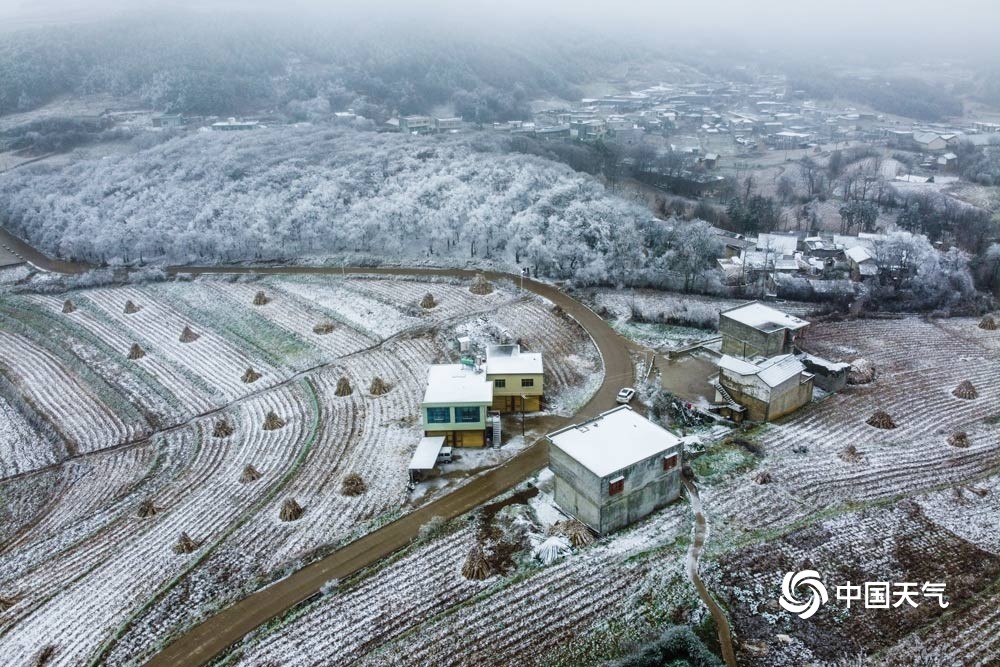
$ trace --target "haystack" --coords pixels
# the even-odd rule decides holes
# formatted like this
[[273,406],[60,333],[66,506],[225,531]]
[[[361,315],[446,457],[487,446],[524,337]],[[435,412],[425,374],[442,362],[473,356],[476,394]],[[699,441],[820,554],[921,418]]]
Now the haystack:
[[198,548],[198,544],[185,532],[182,532],[177,541],[172,548],[173,552],[176,554],[188,554],[193,552]]
[[854,444],[850,444],[838,453],[839,458],[840,458],[846,462],[853,463],[859,462],[863,460],[863,454],[858,450]]
[[280,513],[280,519],[286,522],[298,520],[303,515],[304,511],[302,507],[292,498],[287,498],[283,504]]
[[179,338],[180,342],[185,343],[190,343],[196,341],[200,336],[200,335],[192,331],[189,326],[185,326]]
[[351,395],[353,392],[349,379],[345,376],[339,379],[335,391],[335,396],[342,397]]
[[247,483],[255,481],[261,478],[261,473],[251,464],[247,464],[244,468],[239,481],[242,483]]
[[595,538],[589,527],[576,519],[557,522],[553,527],[553,533],[565,536],[573,547],[579,548],[587,546],[595,542]]
[[774,477],[770,472],[765,470],[766,471],[761,471],[754,477],[754,481],[758,484],[768,484],[774,482]]
[[852,362],[848,374],[847,383],[854,385],[867,384],[873,381],[876,376],[876,370],[874,364],[865,358],[858,358]]
[[380,377],[376,376],[372,381],[370,387],[370,393],[374,396],[378,396],[386,394],[391,390],[391,385],[387,383]]
[[474,294],[479,295],[486,295],[492,293],[494,289],[492,285],[483,274],[476,274],[469,291]]
[[475,580],[485,580],[491,576],[490,568],[481,546],[477,541],[470,550],[462,569],[462,574],[466,579]]
[[63,305],[62,312],[67,314],[73,312],[77,309],[74,304],[70,299],[65,300]]
[[263,426],[263,430],[276,430],[281,428],[285,425],[285,421],[278,416],[275,412],[269,411],[266,416]]
[[965,431],[959,431],[952,434],[947,440],[949,445],[959,448],[966,448],[970,446],[968,435]]
[[422,299],[420,303],[420,306],[425,309],[432,309],[438,305],[434,297],[431,293],[427,293]]
[[124,307],[124,314],[134,314],[139,312],[140,307],[135,304],[132,300],[127,300]]
[[212,435],[216,438],[224,438],[230,436],[234,431],[233,426],[225,419],[220,419],[214,426]]
[[313,327],[313,332],[320,335],[324,335],[332,333],[336,328],[334,324],[329,322],[324,322],[318,324]]
[[20,596],[14,595],[6,596],[0,595],[0,613],[4,612],[15,606],[20,599]]
[[342,495],[352,497],[361,495],[366,492],[367,487],[362,477],[356,473],[350,473],[343,479],[341,491]]
[[145,356],[145,351],[137,343],[133,343],[127,355],[128,359],[132,360],[136,360],[141,358]]
[[267,304],[270,300],[266,295],[264,291],[257,291],[252,302],[254,306],[262,306]]
[[256,371],[252,367],[248,367],[241,379],[243,383],[249,384],[254,382],[258,380],[262,375]]
[[49,663],[55,655],[56,649],[56,645],[48,645],[43,647],[36,656],[34,662],[34,667],[43,667]]
[[895,429],[897,426],[888,413],[883,410],[877,410],[869,417],[866,423],[874,427],[882,429]]
[[978,326],[982,329],[987,330],[997,330],[997,324],[995,320],[992,316],[986,315],[988,316],[983,317]]
[[978,397],[978,392],[972,383],[968,380],[963,380],[952,392],[953,395],[961,399],[970,400],[974,399]]
[[140,518],[144,518],[152,516],[156,514],[160,511],[160,508],[156,507],[152,499],[146,499],[141,502],[137,511],[137,516]]

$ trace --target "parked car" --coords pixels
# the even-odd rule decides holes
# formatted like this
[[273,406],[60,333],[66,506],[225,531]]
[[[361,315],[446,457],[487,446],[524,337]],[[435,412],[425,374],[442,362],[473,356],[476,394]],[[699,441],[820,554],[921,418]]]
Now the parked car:
[[446,446],[441,448],[436,461],[439,465],[440,464],[452,463],[453,459],[453,452],[452,447]]
[[634,397],[636,393],[635,389],[629,387],[627,388],[622,388],[618,393],[616,399],[618,404],[629,404]]

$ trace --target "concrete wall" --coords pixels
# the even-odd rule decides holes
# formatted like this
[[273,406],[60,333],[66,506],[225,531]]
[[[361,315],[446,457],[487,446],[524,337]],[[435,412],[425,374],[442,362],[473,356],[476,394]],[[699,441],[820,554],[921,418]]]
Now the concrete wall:
[[790,340],[786,343],[786,330],[782,329],[769,334],[729,318],[723,313],[720,317],[719,331],[722,336],[721,353],[740,358],[747,358],[755,356],[771,357],[790,352],[791,348]]
[[797,374],[776,387],[769,387],[755,376],[729,375],[723,372],[720,375],[720,382],[735,400],[746,408],[746,418],[752,421],[762,422],[776,419],[795,411],[810,402],[812,398],[813,382],[811,378],[805,383],[800,382],[801,375]]
[[555,488],[554,500],[559,507],[596,531],[601,533],[601,520],[599,507],[601,483],[600,478],[556,446],[549,443],[549,467],[554,472]]
[[797,410],[811,401],[813,389],[813,378],[804,383],[800,382],[800,376],[795,376],[781,385],[772,389],[771,399],[766,420],[774,420]]

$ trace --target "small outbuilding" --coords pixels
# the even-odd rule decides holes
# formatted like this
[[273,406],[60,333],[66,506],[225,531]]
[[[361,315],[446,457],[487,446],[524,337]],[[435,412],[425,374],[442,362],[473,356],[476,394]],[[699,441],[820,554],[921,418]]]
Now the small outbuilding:
[[732,400],[745,408],[745,417],[753,421],[764,422],[789,414],[812,401],[814,375],[806,371],[803,363],[791,354],[786,354],[759,361],[755,363],[727,355],[722,357],[719,363],[719,377],[717,386],[717,401]]
[[605,412],[591,420],[564,428],[548,435],[550,467],[554,475],[555,502],[562,509],[602,535],[624,527],[665,506],[680,495],[683,443],[678,436],[634,412],[627,405]]
[[446,441],[443,436],[434,436],[432,437],[423,437],[417,445],[408,467],[409,480],[413,484],[423,481],[436,468],[441,451]]

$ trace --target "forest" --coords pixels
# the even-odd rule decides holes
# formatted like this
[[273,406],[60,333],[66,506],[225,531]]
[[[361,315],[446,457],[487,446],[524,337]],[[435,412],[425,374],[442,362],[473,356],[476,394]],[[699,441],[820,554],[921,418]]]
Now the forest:
[[243,133],[198,133],[168,138],[155,145],[99,159],[80,159],[65,168],[34,165],[0,175],[0,212],[4,226],[47,252],[112,265],[159,261],[180,263],[286,259],[294,257],[336,257],[358,261],[396,261],[531,267],[533,273],[585,282],[623,281],[700,289],[712,281],[712,267],[720,249],[706,223],[685,223],[685,234],[674,233],[675,224],[655,221],[646,209],[607,193],[599,183],[560,164],[511,152],[503,139],[486,137],[426,138],[351,129],[306,126],[273,128]]

